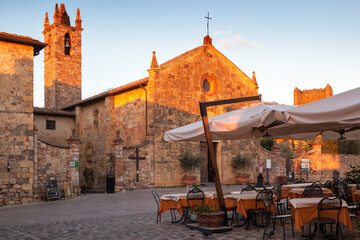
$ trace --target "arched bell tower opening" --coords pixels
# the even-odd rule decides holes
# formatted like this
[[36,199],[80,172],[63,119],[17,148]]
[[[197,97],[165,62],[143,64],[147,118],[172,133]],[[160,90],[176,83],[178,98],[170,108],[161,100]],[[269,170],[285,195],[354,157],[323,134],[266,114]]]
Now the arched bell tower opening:
[[76,15],[75,26],[71,26],[70,22],[70,18],[67,13],[64,4],[60,4],[60,9],[56,3],[53,19],[53,24],[50,24],[47,12],[45,16],[44,29],[44,41],[49,45],[45,47],[44,62],[44,80],[45,84],[44,88],[45,92],[45,108],[53,108],[60,109],[75,103],[81,100],[81,66],[82,62],[81,49],[81,36],[82,30],[81,25],[82,21],[80,17],[80,12],[79,8]]
[[64,49],[65,55],[70,55],[71,46],[71,42],[69,33],[66,33],[65,36],[64,45]]

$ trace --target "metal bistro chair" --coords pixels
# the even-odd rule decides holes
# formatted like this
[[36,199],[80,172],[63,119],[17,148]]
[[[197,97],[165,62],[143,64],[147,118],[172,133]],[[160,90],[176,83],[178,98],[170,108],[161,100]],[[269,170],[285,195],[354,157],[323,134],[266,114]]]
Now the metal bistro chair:
[[358,181],[357,184],[356,189],[359,190],[360,190],[360,181]]
[[249,185],[245,185],[247,186],[243,187],[243,190],[242,188],[241,193],[245,193],[251,191],[255,191],[256,193],[256,190],[253,186]]
[[[322,189],[319,187],[315,185],[311,185],[307,187],[306,187],[303,192],[301,196],[301,198],[318,198],[316,197],[322,198]],[[304,237],[309,237],[311,234],[311,221],[309,224],[308,232],[309,230],[308,234],[305,234],[304,231],[304,226],[302,226],[301,230],[301,236]]]
[[264,218],[266,211],[266,207],[259,203],[262,203],[262,193],[266,193],[272,196],[273,198],[273,194],[271,190],[267,190],[265,189],[257,194],[256,196],[255,203],[255,209],[249,209],[248,212],[248,216],[249,220],[246,227],[247,228],[249,227],[250,220],[254,226],[255,224],[257,228],[257,231],[259,231],[259,225],[258,217],[261,216],[261,224],[260,226],[264,226]]
[[[312,222],[315,223],[315,228],[314,233],[312,237],[314,237],[317,231],[317,227],[320,230],[319,235],[319,240],[320,238],[320,233],[321,233],[329,239],[330,235],[326,234],[326,224],[336,224],[336,239],[338,239],[338,231],[340,230],[341,235],[341,239],[343,239],[343,235],[339,220],[339,217],[342,205],[342,199],[334,195],[323,198],[319,203],[318,206],[318,218],[313,219]],[[326,217],[326,211],[337,211],[337,215],[336,220],[332,218]],[[331,229],[331,236],[332,234],[332,227]]]
[[317,186],[321,188],[322,187],[322,183],[320,181],[316,181],[312,183],[313,186]]
[[306,183],[306,180],[302,178],[298,179],[295,179],[295,184],[304,183]]
[[[267,223],[265,227],[263,235],[263,240],[266,236],[270,236],[274,234],[275,228],[275,224],[276,220],[280,220],[283,227],[283,239],[285,239],[285,222],[286,218],[291,220],[292,232],[294,238],[294,234],[293,221],[291,215],[278,215],[277,210],[273,200],[273,196],[267,192],[260,192],[262,200],[266,210],[266,219]],[[266,230],[268,226],[269,225],[271,220],[273,223],[273,231],[269,233]]]
[[277,183],[278,187],[279,186],[287,185],[287,182],[284,181],[279,179]]
[[283,214],[285,214],[285,206],[284,202],[281,202],[282,188],[282,186],[276,186],[271,189],[271,190],[274,196],[275,194],[276,198],[276,204],[278,212],[278,213]]
[[306,187],[303,192],[301,196],[301,198],[313,198],[322,197],[322,191],[321,187],[314,185],[309,185],[311,186]]
[[205,196],[203,191],[197,187],[193,187],[187,194],[187,201],[188,207],[186,208],[184,208],[184,215],[185,213],[184,219],[184,223],[191,222],[197,222],[191,218],[191,215],[189,209],[196,204],[201,205],[205,204],[204,203]]
[[265,187],[272,187],[270,183],[266,182],[264,182],[263,185]]
[[[159,217],[159,212],[161,201],[161,199],[160,199],[158,194],[153,190],[151,192],[155,199],[157,206],[157,216],[156,223],[161,222],[161,214]],[[176,215],[175,210],[177,209],[170,209],[171,216],[172,220],[172,224],[174,222],[176,222]]]
[[332,184],[331,180],[327,180],[323,185],[322,187],[330,189],[331,188],[331,184]]

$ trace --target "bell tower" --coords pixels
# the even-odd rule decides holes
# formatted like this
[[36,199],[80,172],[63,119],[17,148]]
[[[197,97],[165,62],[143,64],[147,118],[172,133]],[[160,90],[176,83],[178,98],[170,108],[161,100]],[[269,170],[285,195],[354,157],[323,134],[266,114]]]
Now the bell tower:
[[58,4],[56,4],[53,19],[53,25],[49,23],[48,13],[46,11],[44,26],[44,42],[48,44],[44,51],[44,62],[45,104],[45,108],[54,108],[59,109],[81,100],[81,63],[82,59],[81,54],[81,36],[82,30],[81,25],[82,21],[80,15],[80,11],[78,8],[76,13],[75,27],[70,25],[70,19],[63,4],[62,3],[58,9]]

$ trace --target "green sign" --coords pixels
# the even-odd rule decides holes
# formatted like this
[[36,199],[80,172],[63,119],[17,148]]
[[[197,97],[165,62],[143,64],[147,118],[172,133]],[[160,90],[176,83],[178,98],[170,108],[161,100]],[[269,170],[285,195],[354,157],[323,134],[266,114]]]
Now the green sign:
[[75,167],[78,167],[79,166],[79,162],[75,162]]
[[70,162],[70,165],[73,166],[78,167],[79,166],[79,162]]

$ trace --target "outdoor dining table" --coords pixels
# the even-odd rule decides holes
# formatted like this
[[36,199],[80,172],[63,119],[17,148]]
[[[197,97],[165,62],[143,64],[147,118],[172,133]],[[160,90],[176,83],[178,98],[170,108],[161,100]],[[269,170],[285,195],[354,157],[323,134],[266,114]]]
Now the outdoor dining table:
[[355,190],[352,194],[354,203],[358,202],[360,197],[360,190]]
[[[305,189],[303,188],[292,188],[289,192],[289,197],[290,199],[297,198],[301,198],[301,196]],[[332,195],[333,193],[330,189],[326,188],[321,188],[322,190],[322,196],[324,197]]]
[[306,188],[308,186],[312,185],[312,183],[299,183],[297,184],[292,184],[284,185],[282,186],[281,199],[288,198],[290,194],[291,189],[296,188]]
[[[301,227],[308,223],[310,223],[313,219],[318,217],[318,213],[317,209],[319,203],[322,198],[296,198],[288,200],[291,206],[292,212],[292,216],[295,227],[301,233]],[[342,208],[339,217],[339,221],[346,225],[350,229],[352,229],[352,223],[349,215],[348,206],[346,202],[342,199]],[[337,214],[334,210],[333,212],[327,211],[327,217],[330,217],[336,219]]]
[[[247,217],[247,210],[256,208],[256,197],[258,193],[255,191],[251,191],[247,193],[233,192],[224,192],[224,200],[226,208],[229,209],[237,207],[237,212]],[[188,207],[186,196],[188,195],[185,192],[180,194],[166,194],[160,197],[161,201],[159,211],[159,217],[163,213],[171,209],[176,209],[179,214],[183,216],[183,212],[182,208]],[[214,192],[204,192],[204,203],[210,206],[213,205],[217,208],[219,205],[216,193]],[[260,207],[263,202],[260,203]]]

